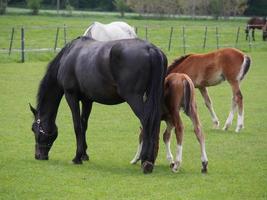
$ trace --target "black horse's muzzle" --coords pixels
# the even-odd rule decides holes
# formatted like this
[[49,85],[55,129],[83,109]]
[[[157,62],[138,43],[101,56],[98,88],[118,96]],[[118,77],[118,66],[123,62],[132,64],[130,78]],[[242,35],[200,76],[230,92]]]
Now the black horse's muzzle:
[[51,150],[52,144],[46,144],[48,145],[40,144],[35,144],[35,159],[40,160],[47,160],[49,159],[48,155],[50,148]]

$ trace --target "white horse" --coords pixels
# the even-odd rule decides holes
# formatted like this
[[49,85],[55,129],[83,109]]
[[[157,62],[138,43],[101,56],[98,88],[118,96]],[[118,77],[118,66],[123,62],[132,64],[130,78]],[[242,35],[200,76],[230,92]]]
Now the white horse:
[[124,22],[116,21],[118,22],[113,22],[108,24],[104,24],[97,22],[95,22],[87,28],[88,29],[84,32],[83,36],[89,36],[96,40],[101,41],[106,41],[122,39],[126,39],[137,38],[137,36],[135,32],[133,27]]

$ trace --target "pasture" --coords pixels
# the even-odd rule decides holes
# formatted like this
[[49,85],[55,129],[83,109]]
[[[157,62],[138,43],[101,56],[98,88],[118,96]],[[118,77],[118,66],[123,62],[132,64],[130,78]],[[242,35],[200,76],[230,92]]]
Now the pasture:
[[[241,86],[244,98],[245,116],[245,129],[239,133],[235,133],[236,117],[233,125],[228,132],[213,129],[209,114],[198,91],[196,92],[199,113],[206,139],[206,148],[209,160],[208,174],[200,174],[201,167],[199,145],[195,137],[190,120],[183,114],[183,119],[185,126],[182,169],[176,174],[172,173],[165,156],[165,148],[160,134],[160,150],[153,173],[145,176],[141,171],[140,164],[130,165],[130,161],[136,152],[139,129],[139,123],[127,104],[112,106],[106,106],[94,103],[87,133],[88,152],[91,160],[81,165],[74,165],[70,162],[75,153],[75,139],[70,111],[63,97],[57,119],[59,135],[50,152],[50,161],[35,161],[34,156],[34,137],[31,131],[32,115],[29,109],[28,103],[35,105],[35,98],[39,82],[43,75],[49,60],[53,57],[55,53],[27,53],[25,64],[18,63],[19,55],[14,53],[10,59],[7,54],[0,54],[0,192],[0,199],[132,199],[179,199],[183,200],[216,199],[234,199],[263,200],[267,199],[267,142],[266,126],[267,114],[266,92],[267,84],[266,80],[267,46],[261,41],[260,33],[255,37],[262,46],[246,53],[252,57],[252,63],[251,67]],[[64,24],[75,27],[68,35],[70,39],[78,36],[90,22],[95,21],[108,22],[120,19],[115,16],[70,17],[28,16],[10,16],[0,16],[0,26],[5,28],[15,26],[43,26],[54,27],[53,32],[49,37],[54,38],[55,27]],[[151,41],[160,46],[166,53],[170,62],[182,54],[183,50],[178,48],[168,52],[166,46],[168,37],[163,36],[163,30],[171,26],[196,25],[203,27],[207,24],[211,26],[217,25],[221,27],[226,26],[236,30],[236,26],[242,26],[245,22],[241,20],[236,21],[188,20],[140,20],[129,18],[126,22],[139,27],[149,26],[158,27],[150,36]],[[231,91],[226,82],[218,86],[209,88],[210,95],[214,103],[214,107],[222,126],[228,115],[231,101]],[[41,38],[48,37],[49,31],[42,32],[37,28],[30,35],[32,41],[37,41]],[[53,47],[53,41],[42,41],[36,44],[39,48],[50,42]],[[8,41],[2,40],[0,45],[8,46]],[[196,32],[192,32],[189,37],[194,38]],[[226,36],[230,40],[235,41],[235,37]],[[173,136],[172,146],[174,151],[175,141]],[[161,130],[166,127],[163,122]],[[7,36],[1,33],[1,38]],[[244,36],[239,38],[244,42]],[[248,51],[248,45],[243,50]],[[61,40],[59,47],[63,44]]]

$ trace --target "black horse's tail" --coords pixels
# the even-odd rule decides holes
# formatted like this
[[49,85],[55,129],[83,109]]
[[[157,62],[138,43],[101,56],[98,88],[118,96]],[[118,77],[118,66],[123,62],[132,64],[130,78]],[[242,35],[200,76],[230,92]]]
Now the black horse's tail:
[[[143,145],[141,155],[142,164],[146,161],[154,163],[157,156],[158,146],[159,133],[161,116],[161,109],[163,101],[163,87],[167,66],[167,60],[165,55],[159,50],[155,47],[149,48],[151,70],[151,74],[146,93],[147,98],[145,102],[144,108],[143,129],[144,132],[143,137]],[[144,168],[145,170],[145,165]]]

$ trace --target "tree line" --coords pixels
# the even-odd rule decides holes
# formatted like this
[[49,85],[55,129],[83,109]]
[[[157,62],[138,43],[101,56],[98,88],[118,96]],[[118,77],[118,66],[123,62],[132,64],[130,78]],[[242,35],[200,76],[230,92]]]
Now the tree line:
[[243,15],[248,15],[267,16],[267,0],[0,0],[0,13],[4,14],[7,6],[11,6],[28,7],[33,10],[33,14],[38,14],[38,10],[41,8],[52,9],[69,9],[103,11],[120,11],[122,18],[125,12],[135,12],[142,16],[150,15],[151,14],[159,16],[166,15],[189,15],[193,17],[200,15],[211,15],[217,18],[221,16],[225,17]]

